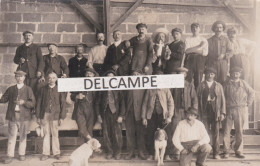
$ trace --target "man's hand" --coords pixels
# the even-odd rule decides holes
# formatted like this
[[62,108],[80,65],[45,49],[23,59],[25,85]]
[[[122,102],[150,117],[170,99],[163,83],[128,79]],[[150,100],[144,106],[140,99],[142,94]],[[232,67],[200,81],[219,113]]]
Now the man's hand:
[[82,99],[86,96],[81,93],[80,92],[77,96],[76,94],[76,98],[78,99]]
[[64,74],[60,77],[63,78],[67,78],[67,76],[68,75]]
[[88,135],[85,137],[89,140],[93,138],[89,135]]
[[143,125],[147,127],[148,121],[147,123],[147,119],[143,119],[142,124],[143,122]]
[[220,117],[220,121],[223,121],[225,119],[225,115],[223,114],[221,114]]
[[59,119],[58,124],[60,126],[61,126],[64,120],[63,119]]
[[200,145],[198,144],[194,145],[191,149],[191,150],[193,153],[197,152],[198,149]]
[[40,83],[45,82],[45,78],[43,77],[42,77],[37,81]]
[[20,58],[20,62],[21,64],[25,63],[25,59],[24,58]]
[[218,58],[218,60],[224,59],[225,55],[226,54],[221,54]]
[[122,123],[123,119],[120,115],[117,120],[118,123]]
[[37,124],[41,125],[41,121],[40,118],[37,118]]
[[144,67],[144,72],[146,73],[149,69],[149,67],[147,66]]
[[180,153],[183,155],[188,154],[188,153],[187,149],[183,149]]
[[41,73],[40,71],[37,71],[37,75],[36,73],[37,78],[40,78],[42,74]]
[[98,115],[98,121],[99,123],[103,123],[102,119],[100,115]]
[[167,124],[171,123],[171,119],[169,118],[168,117],[165,121],[165,124]]
[[114,65],[112,66],[113,70],[115,70],[116,71],[119,67],[119,65]]
[[13,102],[18,105],[22,105],[26,102],[25,101],[21,99],[22,100],[17,100]]

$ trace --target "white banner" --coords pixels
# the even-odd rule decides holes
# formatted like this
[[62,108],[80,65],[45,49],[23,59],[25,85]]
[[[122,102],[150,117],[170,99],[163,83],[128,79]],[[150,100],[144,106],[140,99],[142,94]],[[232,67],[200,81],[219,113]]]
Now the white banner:
[[104,77],[92,77],[70,78],[59,78],[58,81],[58,91],[60,92],[64,92],[87,91],[93,91],[116,90],[122,90],[145,89],[151,89],[174,88],[184,88],[184,75],[182,74],[171,74],[167,75],[153,75],[131,76],[126,76]]

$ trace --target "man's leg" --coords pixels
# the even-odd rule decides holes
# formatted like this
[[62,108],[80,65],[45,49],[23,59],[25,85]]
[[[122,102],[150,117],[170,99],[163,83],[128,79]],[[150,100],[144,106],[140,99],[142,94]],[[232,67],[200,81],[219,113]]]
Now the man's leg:
[[104,113],[104,121],[102,126],[103,130],[103,133],[104,143],[107,150],[107,155],[108,153],[107,158],[110,159],[111,159],[113,155],[112,142],[112,126],[113,128],[112,123],[113,123],[111,117],[112,114],[108,108]]
[[117,122],[117,120],[118,116],[116,114],[112,114],[111,120],[112,124],[112,133],[113,147],[114,147],[113,149],[115,157],[115,159],[120,159],[121,151],[123,145],[122,134],[122,130],[121,126],[122,124]]
[[60,148],[59,137],[58,122],[57,120],[53,120],[55,121],[50,121],[50,128],[52,136],[52,147],[53,155],[55,156],[60,154]]
[[153,114],[151,118],[151,119],[148,120],[148,124],[146,129],[147,131],[146,139],[147,143],[147,149],[150,156],[149,160],[150,159],[152,158],[150,157],[154,155],[154,134],[157,128],[157,124],[156,124],[158,119],[156,118],[156,114]]
[[211,125],[212,135],[213,151],[213,157],[216,159],[220,159],[219,154],[219,146],[220,148],[219,141],[219,133],[220,123],[219,121],[215,121],[213,119]]
[[180,166],[191,166],[191,162],[193,155],[193,154],[194,153],[190,152],[187,154],[180,154]]
[[232,114],[233,116],[233,110],[227,110],[227,116],[225,120],[224,121],[224,131],[223,146],[224,146],[223,150],[226,155],[225,157],[224,155],[224,158],[228,158],[230,149],[230,133],[233,123]]
[[135,120],[133,110],[131,110],[126,116],[125,122],[126,132],[127,143],[127,147],[129,154],[126,158],[127,159],[131,159],[132,155],[133,156],[135,148],[136,143],[135,138]]
[[27,136],[27,132],[29,131],[29,127],[30,121],[23,121],[21,122],[20,123],[20,128],[19,132],[20,136],[19,149],[19,154],[20,156],[24,156],[26,152]]
[[15,150],[15,146],[17,137],[18,127],[16,122],[9,121],[8,126],[8,141],[7,156],[10,157],[14,157]]
[[242,115],[245,108],[238,108],[234,110],[234,119],[235,135],[235,145],[234,149],[236,154],[243,154],[243,115]]
[[50,133],[51,135],[50,123],[49,119],[50,113],[45,113],[44,119],[41,120],[41,124],[43,128],[44,135],[43,142],[43,155],[45,156],[49,156],[50,154]]
[[206,160],[208,155],[210,152],[212,148],[209,144],[203,144],[205,145],[201,145],[198,149],[197,153],[198,153],[197,155],[196,166],[203,166],[205,161]]
[[144,155],[145,150],[146,152],[144,137],[144,132],[145,130],[144,125],[143,125],[141,120],[137,121],[135,121],[135,125],[137,138],[137,143],[139,155],[140,158],[144,160],[145,159],[147,158]]
[[87,127],[87,123],[86,118],[84,112],[84,110],[80,109],[78,109],[77,112],[77,116],[76,123],[77,121],[79,135],[83,137],[85,140],[86,142],[87,138],[87,134],[88,135],[90,134],[92,137],[92,133],[89,133]]

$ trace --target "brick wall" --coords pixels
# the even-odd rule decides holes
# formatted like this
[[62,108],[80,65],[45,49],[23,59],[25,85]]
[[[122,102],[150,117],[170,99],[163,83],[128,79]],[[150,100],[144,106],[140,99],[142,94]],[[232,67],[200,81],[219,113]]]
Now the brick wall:
[[[22,32],[26,30],[30,30],[35,32],[34,39],[35,43],[42,43],[55,42],[64,45],[59,48],[59,53],[65,56],[66,60],[74,55],[74,50],[73,45],[83,42],[90,46],[95,45],[95,30],[91,24],[83,18],[75,8],[71,5],[69,0],[27,0],[23,3],[17,0],[0,0],[1,4],[1,11],[0,16],[1,20],[0,25],[0,45],[0,92],[4,92],[8,86],[14,83],[14,77],[13,73],[17,66],[13,62],[14,53],[18,44],[23,42]],[[150,34],[156,29],[160,27],[166,27],[169,31],[173,28],[178,27],[184,30],[183,40],[186,36],[191,35],[190,30],[190,24],[195,21],[202,25],[201,31],[204,36],[208,37],[212,35],[211,28],[212,23],[217,20],[222,20],[226,22],[228,26],[236,26],[239,30],[242,36],[245,34],[242,27],[231,14],[221,7],[198,7],[184,6],[162,5],[154,5],[144,4],[129,16],[118,28],[123,32],[123,39],[128,39],[136,34],[135,26],[139,22],[147,23],[148,27],[148,31]],[[103,19],[102,8],[100,1],[96,3],[91,2],[82,4],[84,8],[93,18],[101,23]],[[111,9],[112,19],[111,21],[113,25],[127,10],[131,6],[124,4],[119,4],[117,7],[113,6]],[[253,22],[252,9],[241,9],[238,11],[248,22]],[[0,105],[0,124],[5,114],[6,105]],[[47,47],[43,45],[42,50],[45,55],[47,52]],[[197,2],[196,0],[185,0],[188,1]]]

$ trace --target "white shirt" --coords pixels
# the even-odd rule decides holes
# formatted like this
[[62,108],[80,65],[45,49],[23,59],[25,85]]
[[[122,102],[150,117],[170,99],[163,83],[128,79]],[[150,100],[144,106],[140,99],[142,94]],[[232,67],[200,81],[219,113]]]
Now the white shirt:
[[247,55],[248,51],[254,50],[256,47],[256,43],[252,41],[245,39],[240,38],[238,39],[237,39],[232,42],[230,42],[233,49],[233,54],[238,55],[236,54],[241,54],[245,56]]
[[[17,88],[20,89],[24,86],[24,83],[20,84],[17,84]],[[19,111],[20,109],[19,105],[16,105],[15,107],[15,111]]]
[[203,47],[198,50],[202,50],[202,54],[203,56],[207,56],[208,54],[208,44],[207,40],[203,37],[199,36],[193,37],[195,36],[190,36],[192,37],[187,37],[185,41],[186,49],[198,46],[202,43],[200,42],[204,42],[205,43]]
[[208,144],[210,141],[209,135],[208,134],[203,123],[200,121],[196,119],[193,125],[190,125],[187,120],[188,119],[186,119],[179,122],[173,136],[172,141],[176,148],[180,151],[181,151],[185,148],[181,145],[181,142],[185,142],[197,140],[199,141],[198,143],[199,145]]
[[93,47],[92,47],[89,52],[88,59],[88,65],[89,63],[93,65],[95,63],[99,64],[103,64],[104,62],[104,61],[106,54],[107,50],[107,46],[103,45],[97,45]]
[[117,41],[116,41],[113,43],[115,46],[116,47],[121,44],[121,40]]
[[[211,87],[214,82],[215,81],[208,82],[207,80],[206,82],[209,88]],[[212,100],[210,96],[210,95],[209,93],[207,101],[211,101]]]

